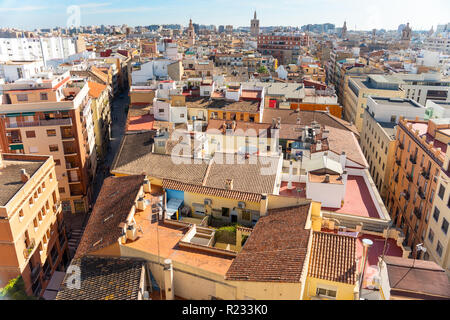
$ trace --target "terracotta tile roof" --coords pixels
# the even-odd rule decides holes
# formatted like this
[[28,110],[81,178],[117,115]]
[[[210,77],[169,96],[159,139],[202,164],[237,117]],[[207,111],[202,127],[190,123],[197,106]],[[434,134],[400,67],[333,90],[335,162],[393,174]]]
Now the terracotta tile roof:
[[273,118],[281,117],[281,124],[297,124],[297,118],[299,117],[301,120],[301,125],[306,125],[310,126],[312,121],[316,121],[321,125],[329,126],[334,128],[347,130],[353,132],[355,135],[360,136],[355,126],[350,124],[346,121],[338,118],[324,111],[314,111],[302,110],[298,112],[294,110],[281,109],[265,108],[263,112],[263,123],[271,123]]
[[[152,146],[154,142],[155,131],[148,131],[139,133],[125,134],[115,158],[111,167],[111,171],[117,173],[135,175],[145,173],[150,176],[162,179],[164,178],[182,181],[187,183],[198,184],[202,184],[208,165],[204,162],[198,164],[194,163],[183,163],[183,160],[192,160],[190,159],[173,156],[169,154],[162,154],[152,153]],[[156,121],[153,128],[157,127]],[[177,163],[173,159],[181,161]]]
[[364,167],[369,167],[368,163],[363,154],[360,146],[355,136],[351,131],[343,130],[328,126],[325,127],[329,131],[329,135],[327,139],[328,145],[329,150],[333,151],[339,155],[345,152],[348,159]]
[[203,186],[190,184],[167,179],[163,179],[163,183],[162,184],[163,188],[168,189],[177,190],[194,193],[207,195],[220,197],[253,202],[261,202],[261,195],[252,193],[244,192],[233,190],[222,189]]
[[93,65],[90,69],[90,71],[102,81],[106,84],[108,83],[108,75],[106,74],[100,69],[94,66]]
[[66,284],[70,274],[66,274],[64,281],[63,279],[62,287],[56,296],[56,300],[137,300],[141,282],[144,275],[143,268],[146,262],[142,259],[126,258],[100,257],[98,256],[86,256],[72,260],[71,265],[78,266],[81,272],[81,285],[80,289],[72,288],[68,288]]
[[422,299],[437,299],[441,298],[450,299],[450,283],[444,270],[434,262],[430,261],[407,259],[397,257],[385,256],[384,260],[387,266],[387,270],[391,289],[391,295],[403,296],[404,295],[412,297],[417,295]]
[[89,93],[90,97],[97,98],[98,98],[107,87],[108,86],[95,82],[88,81],[89,91]]
[[125,221],[131,209],[135,203],[136,198],[145,178],[142,174],[132,176],[118,177],[108,177],[104,182],[93,209],[86,228],[77,250],[75,257],[80,257],[92,251],[107,247],[118,241],[122,234],[122,229],[118,227],[120,223]]
[[260,218],[256,224],[251,234],[247,240],[242,250],[237,256],[228,270],[225,279],[227,280],[265,282],[277,282],[296,283],[300,282],[307,252],[308,242],[310,234],[310,230],[305,229],[305,225],[310,205],[311,204],[301,206],[271,210],[269,210],[268,215]]
[[329,281],[351,284],[356,284],[356,238],[354,237],[330,233],[318,232],[314,232],[308,271],[308,276]]

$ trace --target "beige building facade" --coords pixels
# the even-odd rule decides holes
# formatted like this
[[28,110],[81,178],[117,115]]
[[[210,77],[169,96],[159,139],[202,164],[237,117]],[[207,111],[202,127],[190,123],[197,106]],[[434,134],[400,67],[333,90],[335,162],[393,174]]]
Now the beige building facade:
[[3,154],[0,158],[0,277],[0,287],[5,286],[10,280],[22,274],[27,294],[39,296],[45,289],[51,277],[55,271],[64,271],[69,262],[67,243],[64,224],[62,218],[62,212],[54,161],[51,156],[45,156],[14,154]]

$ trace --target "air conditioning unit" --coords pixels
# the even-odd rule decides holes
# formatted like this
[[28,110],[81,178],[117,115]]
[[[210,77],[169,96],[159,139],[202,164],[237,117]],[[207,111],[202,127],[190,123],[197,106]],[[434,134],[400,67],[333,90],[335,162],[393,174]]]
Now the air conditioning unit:
[[138,236],[137,234],[137,230],[134,224],[129,224],[126,231],[126,238],[129,240],[134,241],[136,240]]
[[238,202],[238,208],[243,209],[245,209],[245,205],[246,206],[245,202]]
[[204,201],[204,205],[206,205],[211,206],[212,202],[212,200],[210,199],[205,199]]

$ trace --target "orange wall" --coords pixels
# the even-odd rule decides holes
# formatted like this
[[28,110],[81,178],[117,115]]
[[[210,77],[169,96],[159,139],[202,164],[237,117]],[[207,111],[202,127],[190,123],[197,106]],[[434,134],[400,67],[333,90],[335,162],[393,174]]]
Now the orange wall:
[[[328,107],[330,112],[332,115],[341,119],[342,117],[342,107],[338,105],[315,104],[314,104],[300,103],[300,110],[311,111],[326,111],[327,106]],[[297,109],[298,107],[298,103],[291,103],[291,109]]]

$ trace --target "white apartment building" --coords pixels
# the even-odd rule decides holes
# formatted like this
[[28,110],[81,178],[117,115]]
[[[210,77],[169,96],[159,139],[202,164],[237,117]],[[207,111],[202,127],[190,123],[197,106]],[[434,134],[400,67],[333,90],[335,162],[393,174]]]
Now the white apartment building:
[[397,74],[390,76],[386,76],[387,79],[399,82],[400,87],[405,91],[405,97],[414,100],[423,105],[425,105],[428,100],[450,101],[450,78],[444,77],[439,73],[427,73],[425,74]]
[[52,59],[64,59],[76,53],[76,40],[71,38],[53,37],[48,38],[0,38],[0,61],[26,61],[43,60],[45,62]]
[[435,51],[447,54],[450,54],[450,38],[438,37],[433,37],[431,38],[425,39],[423,46],[425,50]]
[[426,105],[427,111],[427,116],[430,118],[450,118],[450,102],[438,101],[428,100]]
[[7,82],[13,82],[20,79],[27,79],[39,73],[44,71],[44,64],[42,60],[38,60],[36,61],[9,61],[0,63],[0,78],[2,78]]

